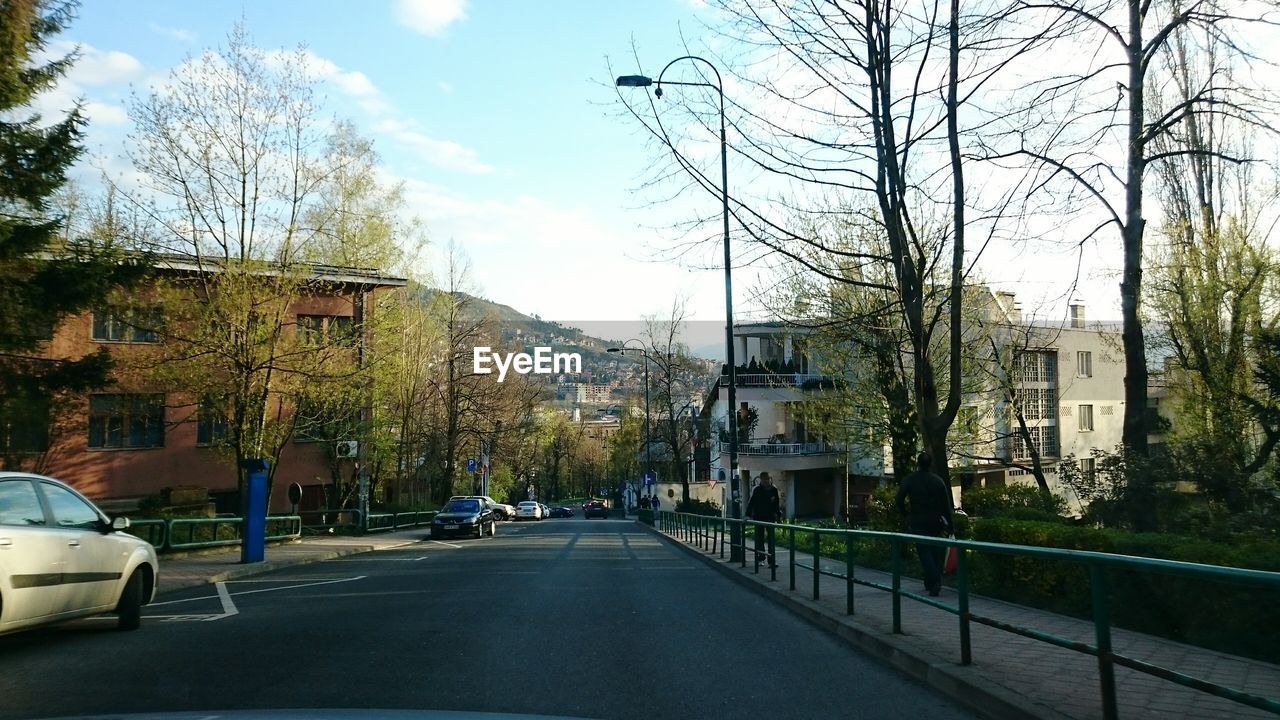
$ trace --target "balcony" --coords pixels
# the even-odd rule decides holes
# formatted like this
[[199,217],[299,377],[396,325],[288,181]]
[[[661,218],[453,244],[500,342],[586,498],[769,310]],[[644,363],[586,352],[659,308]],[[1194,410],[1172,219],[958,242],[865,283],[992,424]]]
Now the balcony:
[[[844,448],[836,444],[822,441],[799,443],[790,443],[774,442],[761,439],[753,439],[752,441],[738,444],[738,451],[739,455],[793,457],[836,454],[844,452]],[[720,441],[720,453],[727,453],[729,449],[727,441]]]
[[[835,384],[832,376],[812,373],[779,373],[754,371],[748,372],[740,368],[735,378],[737,387],[744,388],[797,388],[806,390],[830,388]],[[722,377],[727,378],[727,373],[722,373]]]

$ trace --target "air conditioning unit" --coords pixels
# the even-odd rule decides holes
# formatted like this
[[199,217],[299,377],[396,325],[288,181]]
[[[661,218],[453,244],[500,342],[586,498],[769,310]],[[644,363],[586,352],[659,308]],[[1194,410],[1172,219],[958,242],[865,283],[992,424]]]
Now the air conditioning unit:
[[356,458],[358,451],[358,442],[349,440],[347,441],[340,441],[336,443],[336,456],[339,458]]

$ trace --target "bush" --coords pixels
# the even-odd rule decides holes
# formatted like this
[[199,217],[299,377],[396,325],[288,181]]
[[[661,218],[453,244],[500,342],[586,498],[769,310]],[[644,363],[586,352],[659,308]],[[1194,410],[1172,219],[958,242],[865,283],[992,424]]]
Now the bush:
[[688,503],[681,501],[677,501],[676,507],[676,511],[707,516],[719,517],[723,515],[721,507],[717,504],[708,500],[691,499]]
[[1066,501],[1058,495],[1045,496],[1038,487],[1023,485],[1010,485],[997,487],[975,488],[964,492],[962,498],[962,506],[968,514],[978,517],[1011,517],[1016,516],[1022,519],[1047,520],[1052,521],[1059,520],[1066,511]]
[[[1280,626],[1280,608],[1269,598],[1275,591],[1248,588],[1223,582],[1185,578],[1144,570],[1107,570],[1114,625],[1212,649],[1274,662],[1280,659],[1280,650],[1260,628]],[[1280,570],[1280,541],[1257,541],[1234,544],[1217,543],[1187,536],[1136,533],[998,518],[974,522],[974,540],[1094,551],[1270,571]],[[973,591],[1014,602],[1084,618],[1091,617],[1091,582],[1087,568],[1081,563],[978,553],[973,556]]]

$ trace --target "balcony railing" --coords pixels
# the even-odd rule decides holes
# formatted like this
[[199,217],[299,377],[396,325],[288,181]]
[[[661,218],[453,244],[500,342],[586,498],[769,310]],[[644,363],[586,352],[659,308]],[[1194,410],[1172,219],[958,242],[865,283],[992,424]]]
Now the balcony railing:
[[[843,448],[836,444],[823,441],[799,443],[782,443],[759,440],[754,440],[750,442],[738,444],[738,453],[744,455],[771,456],[800,456],[830,454],[843,452]],[[724,453],[728,452],[728,443],[723,440],[720,444],[720,451]]]
[[828,386],[833,382],[833,377],[826,375],[807,373],[785,373],[759,372],[747,373],[739,372],[735,378],[737,387],[786,388],[792,388],[813,389]]

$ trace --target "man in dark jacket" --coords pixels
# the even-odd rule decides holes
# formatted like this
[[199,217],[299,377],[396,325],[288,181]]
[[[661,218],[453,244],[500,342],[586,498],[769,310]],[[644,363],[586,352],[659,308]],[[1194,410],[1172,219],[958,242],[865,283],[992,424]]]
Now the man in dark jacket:
[[[746,509],[746,518],[763,522],[778,523],[781,517],[780,498],[778,490],[773,484],[768,471],[760,474],[760,482],[753,490]],[[755,550],[758,563],[767,530],[768,543],[767,560],[769,567],[776,567],[775,552],[775,528],[755,526]]]
[[[908,515],[908,529],[911,534],[941,537],[953,528],[953,506],[951,489],[943,479],[930,471],[932,457],[923,451],[918,457],[917,470],[901,481],[896,498],[897,511]],[[916,547],[922,565],[925,587],[931,596],[940,595],[942,570],[946,547],[917,543]]]

